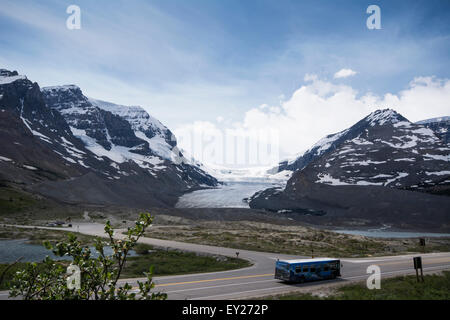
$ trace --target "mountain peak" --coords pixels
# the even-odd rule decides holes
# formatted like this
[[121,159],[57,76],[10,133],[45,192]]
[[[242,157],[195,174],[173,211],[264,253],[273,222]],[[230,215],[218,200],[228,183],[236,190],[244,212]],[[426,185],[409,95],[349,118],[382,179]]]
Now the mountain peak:
[[49,86],[41,88],[41,92],[48,101],[51,100],[50,104],[55,105],[57,110],[61,111],[61,110],[69,108],[70,109],[74,107],[76,101],[76,104],[84,109],[90,106],[86,97],[84,96],[82,91],[77,85],[69,84],[70,85],[53,86]]
[[18,72],[16,71],[12,71],[5,69],[0,69],[0,76],[5,77],[17,76],[18,74]]
[[41,196],[59,200],[69,203],[88,203],[104,205],[117,205],[141,208],[173,206],[180,195],[194,188],[217,185],[217,180],[205,172],[197,165],[178,161],[182,157],[174,146],[177,142],[172,140],[170,130],[149,116],[143,109],[135,107],[110,107],[117,115],[93,105],[76,85],[53,86],[41,89],[37,83],[29,80],[15,72],[0,69],[0,100],[1,104],[0,123],[2,130],[0,130],[0,176],[2,181],[30,188],[30,192],[37,192]]
[[18,80],[26,79],[26,76],[22,75],[19,75],[17,71],[10,71],[6,69],[0,69],[0,84],[8,84]]
[[49,86],[41,88],[41,90],[46,91],[81,91],[81,90],[78,86],[73,84],[68,84],[70,85],[53,86]]
[[140,106],[135,106],[121,105],[98,99],[91,98],[89,97],[88,99],[91,104],[102,109],[106,111],[109,111],[116,114],[132,113],[138,113],[147,114],[147,112]]
[[380,109],[375,111],[368,115],[365,119],[372,127],[376,125],[383,125],[386,123],[390,123],[392,124],[397,123],[403,121],[409,121],[401,115],[394,110],[392,109],[386,108],[388,109]]

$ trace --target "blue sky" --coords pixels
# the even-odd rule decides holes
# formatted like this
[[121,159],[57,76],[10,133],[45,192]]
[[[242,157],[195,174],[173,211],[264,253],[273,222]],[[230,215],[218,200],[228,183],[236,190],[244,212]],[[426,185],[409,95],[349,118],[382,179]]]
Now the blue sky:
[[[352,87],[360,95],[371,93],[377,95],[394,94],[406,89],[415,77],[433,76],[439,79],[448,79],[450,70],[450,0],[406,1],[314,0],[310,1],[290,0],[164,0],[158,1],[54,0],[30,1],[2,0],[0,10],[0,66],[16,70],[42,85],[78,84],[87,96],[118,103],[141,105],[172,129],[197,121],[215,121],[219,117],[229,124],[243,121],[243,113],[262,105],[280,105],[306,83],[305,74],[313,74],[322,80]],[[381,30],[367,30],[366,25],[366,9],[372,3],[381,7]],[[81,30],[67,30],[65,22],[68,16],[66,9],[71,3],[81,7]],[[335,80],[332,75],[344,68],[354,70],[356,75]]]

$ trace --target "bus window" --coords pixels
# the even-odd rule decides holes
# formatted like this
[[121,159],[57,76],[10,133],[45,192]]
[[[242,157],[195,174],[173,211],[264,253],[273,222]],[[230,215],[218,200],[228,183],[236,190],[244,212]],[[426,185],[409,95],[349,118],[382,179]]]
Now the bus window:
[[297,273],[301,273],[302,271],[302,267],[300,266],[296,266],[295,271]]
[[280,263],[279,265],[280,267],[285,269],[289,269],[289,264],[287,264],[281,263],[283,264]]
[[315,266],[311,266],[310,268],[310,272],[313,273],[317,272],[316,271],[316,270]]
[[324,266],[324,272],[325,272],[329,271],[329,266],[330,265],[326,264]]

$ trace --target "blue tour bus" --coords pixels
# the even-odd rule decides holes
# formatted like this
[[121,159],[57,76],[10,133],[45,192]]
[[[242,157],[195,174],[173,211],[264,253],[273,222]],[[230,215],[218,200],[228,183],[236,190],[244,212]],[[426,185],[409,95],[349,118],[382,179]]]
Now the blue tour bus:
[[301,283],[307,281],[329,279],[333,279],[341,276],[340,270],[341,266],[340,260],[328,258],[318,258],[314,259],[283,260],[276,260],[275,279],[282,280],[288,282],[299,282]]

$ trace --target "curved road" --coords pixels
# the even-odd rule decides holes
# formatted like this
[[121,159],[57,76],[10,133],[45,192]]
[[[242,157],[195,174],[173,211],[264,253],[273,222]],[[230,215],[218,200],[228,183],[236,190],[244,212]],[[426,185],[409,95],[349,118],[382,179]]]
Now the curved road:
[[[380,257],[357,259],[341,259],[343,266],[341,271],[342,275],[340,279],[299,284],[286,284],[274,278],[274,266],[276,259],[299,258],[299,256],[251,251],[187,243],[149,238],[141,238],[138,242],[160,247],[178,249],[188,251],[236,257],[236,252],[240,252],[238,257],[252,261],[254,266],[236,270],[208,273],[158,277],[153,278],[156,285],[155,290],[167,293],[169,299],[234,299],[247,298],[291,292],[307,287],[325,285],[354,280],[365,280],[369,276],[366,272],[368,266],[374,264],[380,267],[382,276],[388,276],[410,274],[414,273],[412,258],[420,254],[398,256]],[[450,252],[443,253],[421,254],[423,261],[424,272],[437,271],[450,268]],[[55,228],[39,227],[47,229],[71,231],[96,236],[105,236],[102,224],[85,223],[71,228]],[[121,280],[126,281],[134,286],[137,279]],[[0,299],[7,298],[7,292],[0,292]],[[117,230],[115,237],[122,238],[121,230]],[[35,228],[31,226],[20,226],[27,228]]]

